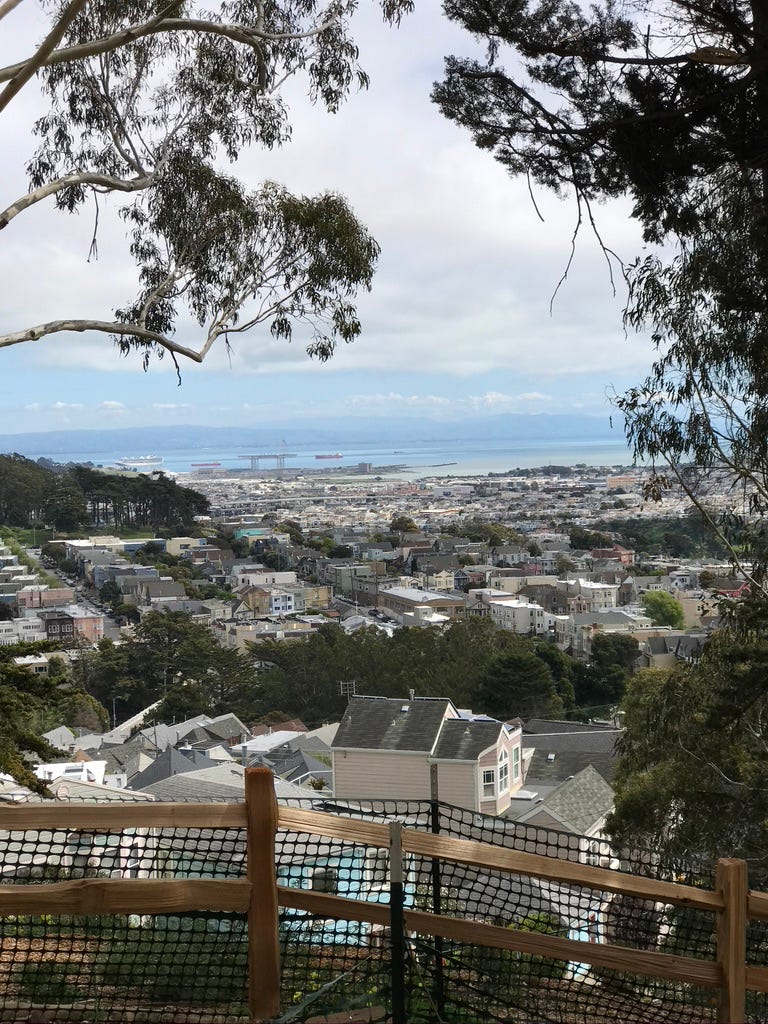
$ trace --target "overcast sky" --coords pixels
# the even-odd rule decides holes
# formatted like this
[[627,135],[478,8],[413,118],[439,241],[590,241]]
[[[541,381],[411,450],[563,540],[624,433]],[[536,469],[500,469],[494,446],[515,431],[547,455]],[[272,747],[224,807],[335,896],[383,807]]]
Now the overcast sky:
[[[121,359],[104,336],[62,335],[0,351],[0,386],[4,431],[184,423],[281,426],[311,416],[393,416],[410,411],[440,419],[459,419],[467,413],[576,411],[609,417],[608,393],[640,381],[651,357],[646,343],[625,335],[621,325],[621,293],[614,299],[604,259],[594,239],[584,231],[572,269],[550,312],[550,298],[567,262],[575,212],[572,204],[543,193],[536,196],[546,222],[539,221],[523,181],[514,181],[460,129],[444,120],[429,98],[432,83],[441,76],[444,55],[472,53],[475,43],[444,18],[436,0],[417,0],[417,11],[397,29],[386,28],[369,5],[356,18],[361,65],[371,74],[370,90],[353,96],[333,118],[290,89],[293,141],[279,153],[250,152],[242,157],[237,171],[250,186],[269,176],[304,194],[333,188],[344,193],[381,245],[382,253],[372,292],[358,300],[364,334],[324,366],[308,359],[298,334],[291,345],[272,341],[267,332],[237,338],[232,358],[214,350],[202,366],[184,366],[180,388],[168,360],[143,373],[136,358]],[[131,296],[133,276],[121,225],[102,208],[98,262],[86,261],[94,222],[90,204],[76,217],[41,208],[18,217],[0,236],[0,332],[15,330],[46,320],[74,316],[106,319]],[[34,148],[30,127],[41,103],[31,88],[0,117],[0,208],[26,190],[24,167]],[[640,251],[639,230],[628,218],[628,204],[616,203],[597,209],[605,242],[627,260]],[[24,39],[41,34],[33,0],[27,1],[0,24],[0,58],[4,64],[19,58]],[[178,339],[197,348],[200,334],[185,326]]]

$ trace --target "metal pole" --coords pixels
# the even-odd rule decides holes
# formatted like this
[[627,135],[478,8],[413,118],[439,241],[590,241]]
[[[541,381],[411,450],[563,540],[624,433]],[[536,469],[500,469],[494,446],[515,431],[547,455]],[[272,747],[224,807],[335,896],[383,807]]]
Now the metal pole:
[[406,1024],[405,936],[404,932],[403,887],[402,823],[398,821],[390,822],[390,914],[391,950],[392,1012],[392,1024]]
[[[444,957],[444,940],[442,936],[434,936],[434,943],[434,997],[436,1010],[440,1019],[445,1019]],[[430,806],[431,832],[436,835],[440,835],[440,817],[438,775],[438,764],[430,764]],[[439,916],[442,912],[442,892],[440,858],[432,858],[431,865],[432,895],[432,913]]]

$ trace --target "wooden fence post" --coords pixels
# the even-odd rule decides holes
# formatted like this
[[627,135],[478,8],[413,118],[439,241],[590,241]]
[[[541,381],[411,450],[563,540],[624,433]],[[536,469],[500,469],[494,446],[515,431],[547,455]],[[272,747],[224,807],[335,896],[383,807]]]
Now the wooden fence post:
[[278,924],[278,902],[275,869],[275,838],[278,820],[273,773],[269,768],[246,768],[245,775],[245,795],[247,815],[247,877],[252,886],[248,916],[248,1005],[251,1022],[270,1020],[279,1014],[280,988],[280,974]]
[[392,994],[392,1024],[406,1024],[406,993],[405,960],[406,955],[404,921],[404,901],[402,832],[403,828],[401,821],[391,821],[390,826],[390,861],[389,865],[390,885],[391,980]]
[[717,956],[723,972],[724,985],[719,994],[718,1021],[722,1024],[742,1024],[745,1020],[746,958],[746,939],[748,884],[747,865],[743,859],[720,859],[717,864],[716,886],[722,893],[725,905],[718,916],[717,929]]

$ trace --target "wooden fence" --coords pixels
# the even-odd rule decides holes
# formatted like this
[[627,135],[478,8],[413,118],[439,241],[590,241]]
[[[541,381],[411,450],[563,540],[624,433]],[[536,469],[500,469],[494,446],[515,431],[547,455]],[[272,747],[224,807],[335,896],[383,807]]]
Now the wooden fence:
[[190,804],[136,803],[89,804],[47,803],[0,807],[0,830],[118,830],[128,828],[247,828],[247,875],[241,879],[82,879],[34,885],[0,885],[0,915],[73,914],[77,915],[174,914],[196,911],[240,912],[248,915],[249,1013],[253,1022],[266,1021],[279,1015],[280,987],[278,916],[280,906],[321,916],[390,927],[394,909],[389,905],[275,884],[275,842],[278,829],[402,852],[398,856],[413,855],[573,885],[716,914],[717,957],[711,961],[606,943],[590,943],[399,907],[406,931],[482,946],[493,947],[710,988],[718,994],[718,1021],[736,1024],[745,1020],[745,991],[768,992],[768,968],[746,964],[746,928],[749,920],[768,921],[768,894],[748,891],[746,862],[727,858],[717,862],[716,889],[709,890],[405,828],[276,805],[271,771],[257,768],[245,771],[245,804]]

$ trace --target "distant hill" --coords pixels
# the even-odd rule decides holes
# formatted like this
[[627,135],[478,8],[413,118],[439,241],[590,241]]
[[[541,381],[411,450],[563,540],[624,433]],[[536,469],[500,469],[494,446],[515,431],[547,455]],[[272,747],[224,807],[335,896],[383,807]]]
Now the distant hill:
[[65,430],[0,435],[0,452],[17,452],[32,458],[46,456],[55,459],[58,453],[88,452],[95,449],[123,451],[127,454],[148,453],[177,448],[212,447],[277,449],[283,440],[289,445],[322,446],[333,450],[353,438],[358,442],[370,442],[398,446],[423,442],[489,440],[542,441],[562,439],[606,442],[615,444],[623,440],[621,426],[614,423],[612,429],[607,416],[505,414],[444,423],[417,417],[363,419],[348,417],[332,420],[306,420],[297,425],[281,427],[214,427],[195,425],[156,426],[95,430]]

